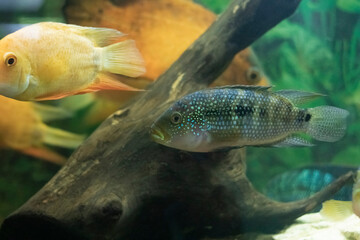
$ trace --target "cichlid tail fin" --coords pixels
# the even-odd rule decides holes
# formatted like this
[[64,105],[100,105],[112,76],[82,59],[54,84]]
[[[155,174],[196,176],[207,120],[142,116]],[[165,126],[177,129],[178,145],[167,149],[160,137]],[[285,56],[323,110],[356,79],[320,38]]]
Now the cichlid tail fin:
[[60,107],[58,107],[42,104],[37,103],[33,103],[33,106],[35,110],[40,116],[42,121],[45,122],[56,120],[58,120],[72,117],[73,115],[72,113]]
[[340,139],[345,135],[346,127],[346,119],[349,114],[346,110],[330,106],[322,106],[308,109],[308,113],[310,114],[310,118],[308,127],[306,133],[315,139],[321,141],[330,142],[334,142]]
[[324,202],[321,210],[320,213],[324,218],[329,220],[332,221],[340,221],[345,219],[351,215],[353,214],[352,203],[351,201],[350,201],[349,201],[327,200],[329,201]]
[[44,135],[43,141],[44,143],[49,145],[67,148],[75,148],[79,146],[83,141],[85,137],[82,135],[72,133],[59,129],[50,127],[44,124],[40,127],[42,127],[42,131]]
[[143,59],[135,44],[135,41],[131,40],[127,40],[110,45],[106,47],[102,48],[102,70],[107,72],[124,75],[130,77],[137,77],[145,73],[145,64]]

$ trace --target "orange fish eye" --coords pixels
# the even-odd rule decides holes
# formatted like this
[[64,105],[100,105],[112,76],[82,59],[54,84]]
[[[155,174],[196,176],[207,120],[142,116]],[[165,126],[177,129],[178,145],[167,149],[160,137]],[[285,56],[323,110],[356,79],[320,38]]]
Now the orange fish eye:
[[5,61],[5,65],[9,67],[15,66],[17,62],[17,58],[14,53],[7,53],[4,55]]

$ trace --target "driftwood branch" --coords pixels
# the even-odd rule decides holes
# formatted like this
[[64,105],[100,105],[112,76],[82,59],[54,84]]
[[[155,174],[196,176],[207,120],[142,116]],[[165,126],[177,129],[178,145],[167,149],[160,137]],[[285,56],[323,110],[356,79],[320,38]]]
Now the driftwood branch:
[[[126,108],[115,113],[108,119],[78,148],[65,165],[43,188],[26,203],[6,219],[1,228],[0,235],[1,239],[185,239],[199,239],[206,236],[213,238],[223,238],[249,231],[268,231],[284,227],[298,217],[314,208],[317,204],[327,199],[353,177],[350,173],[340,178],[330,186],[309,199],[292,203],[280,203],[269,200],[255,190],[245,176],[245,161],[244,150],[203,154],[188,153],[161,146],[151,141],[148,132],[151,124],[172,102],[183,95],[205,87],[220,75],[236,53],[249,45],[269,29],[293,13],[301,0],[234,0],[230,6],[206,32],[145,92]],[[113,1],[119,4],[124,1]],[[67,5],[74,1],[68,0]]]

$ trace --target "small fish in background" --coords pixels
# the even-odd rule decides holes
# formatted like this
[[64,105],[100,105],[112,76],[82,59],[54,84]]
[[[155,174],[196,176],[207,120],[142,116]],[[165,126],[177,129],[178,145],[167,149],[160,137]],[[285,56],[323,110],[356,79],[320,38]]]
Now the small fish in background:
[[[284,172],[276,176],[269,180],[264,189],[263,192],[266,196],[274,200],[282,202],[291,202],[307,198],[323,189],[342,175],[350,171],[356,171],[356,168],[352,167],[328,165],[315,165],[313,166],[308,166]],[[352,190],[352,184],[347,184],[334,195],[334,199],[346,201],[351,200]]]
[[84,136],[72,133],[48,126],[44,122],[72,117],[69,113],[59,108],[41,104],[19,101],[0,96],[0,110],[1,114],[0,123],[0,149],[12,149],[34,157],[58,164],[63,164],[66,160],[64,157],[45,147],[45,144],[55,146],[72,149],[81,144],[84,139]]
[[352,201],[348,201],[330,200],[323,203],[323,206],[320,212],[320,213],[325,219],[333,221],[340,221],[345,219],[354,214],[360,217],[360,169],[358,169],[356,178],[353,186],[352,193]]
[[62,98],[67,96],[92,92],[105,89],[114,90],[136,91],[138,90],[119,81],[119,76],[137,77],[145,72],[144,62],[133,40],[125,40],[118,42],[125,35],[116,30],[104,28],[83,27],[74,25],[50,22],[43,22],[25,27],[7,36],[0,40],[0,76],[0,94],[14,99],[27,101],[50,100]]
[[322,106],[306,109],[298,108],[293,104],[300,104],[323,95],[315,93],[304,92],[293,90],[283,90],[275,92],[268,91],[269,87],[243,86],[229,86],[225,87],[203,90],[187,95],[175,103],[155,121],[151,128],[151,136],[154,141],[169,147],[192,152],[208,152],[223,149],[236,148],[246,146],[259,146],[286,147],[295,146],[302,147],[314,145],[297,135],[301,133],[306,133],[316,140],[328,142],[335,142],[344,136],[346,128],[346,118],[349,113],[345,110],[330,106]]

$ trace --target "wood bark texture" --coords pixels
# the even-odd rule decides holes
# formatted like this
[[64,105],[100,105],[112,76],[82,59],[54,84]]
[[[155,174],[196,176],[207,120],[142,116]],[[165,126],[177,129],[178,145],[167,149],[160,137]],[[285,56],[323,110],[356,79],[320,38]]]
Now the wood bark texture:
[[[271,201],[256,191],[245,176],[245,149],[202,154],[190,153],[168,148],[152,142],[149,136],[149,129],[154,120],[176,100],[184,95],[206,87],[222,73],[235,54],[246,47],[279,22],[292,14],[301,0],[234,0],[228,8],[197,41],[193,43],[173,65],[143,93],[124,109],[117,111],[100,126],[74,153],[63,168],[35,195],[4,221],[0,233],[0,239],[125,239],[129,240],[154,239],[251,239],[246,235],[237,238],[236,235],[252,231],[269,232],[279,230],[330,197],[348,181],[352,181],[352,173],[346,174],[322,191],[308,199],[296,202],[282,203]],[[120,5],[130,1],[112,1]],[[74,4],[70,0],[66,4]]]

